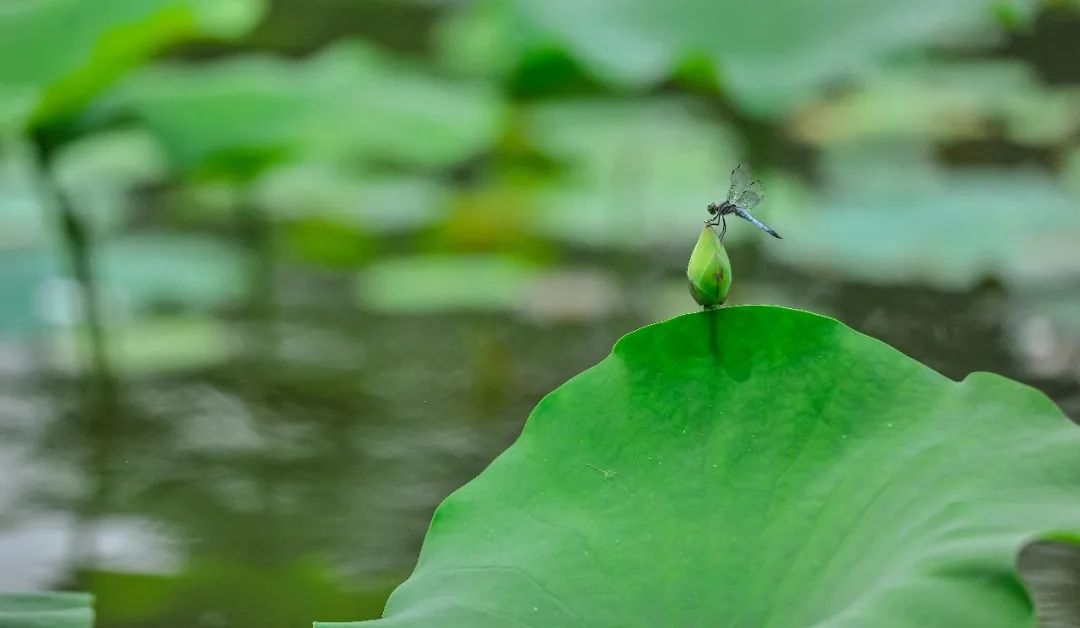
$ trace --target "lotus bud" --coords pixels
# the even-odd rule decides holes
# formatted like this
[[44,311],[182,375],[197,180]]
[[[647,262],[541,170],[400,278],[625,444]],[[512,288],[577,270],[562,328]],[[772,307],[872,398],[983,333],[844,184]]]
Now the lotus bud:
[[725,249],[712,225],[705,225],[691,254],[687,270],[690,292],[695,301],[707,309],[719,307],[726,300],[732,281],[731,264]]

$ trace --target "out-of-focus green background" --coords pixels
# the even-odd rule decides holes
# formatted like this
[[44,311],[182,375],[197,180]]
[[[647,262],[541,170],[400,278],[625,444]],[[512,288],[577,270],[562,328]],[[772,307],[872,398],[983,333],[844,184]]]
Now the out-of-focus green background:
[[440,0],[5,0],[0,15],[0,590],[71,588],[94,592],[102,628],[224,626],[272,628],[377,616],[389,591],[409,574],[435,504],[481,469],[516,436],[531,407],[549,390],[605,356],[615,338],[638,326],[694,309],[683,273],[708,203],[723,196],[736,163],[752,165],[768,190],[756,213],[786,238],[774,241],[744,222],[731,222],[727,241],[735,273],[732,301],[786,304],[831,314],[957,379],[975,369],[996,371],[1035,385],[1080,419],[1080,10],[1074,2],[983,1]]

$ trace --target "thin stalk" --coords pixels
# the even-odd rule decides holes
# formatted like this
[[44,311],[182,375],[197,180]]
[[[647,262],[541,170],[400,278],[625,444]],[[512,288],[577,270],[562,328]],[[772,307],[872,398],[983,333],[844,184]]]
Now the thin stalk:
[[48,140],[40,136],[35,136],[35,178],[38,190],[45,204],[54,211],[68,265],[77,283],[82,307],[83,321],[89,334],[90,364],[86,379],[96,381],[98,385],[110,386],[114,380],[112,367],[108,356],[105,327],[102,314],[101,299],[92,262],[91,243],[87,226],[72,206],[56,179],[53,170],[53,146]]
[[79,364],[83,396],[80,406],[80,427],[88,449],[83,452],[80,461],[92,483],[87,495],[82,498],[76,514],[76,526],[71,538],[70,554],[73,564],[77,567],[96,564],[98,553],[94,523],[100,517],[110,498],[113,482],[112,464],[117,426],[123,410],[119,387],[107,350],[107,339],[100,292],[92,257],[93,245],[91,234],[85,222],[72,205],[57,180],[54,170],[55,143],[46,133],[35,133],[33,154],[36,186],[43,203],[53,211],[70,272],[76,281],[81,299],[81,323],[89,334],[89,355]]

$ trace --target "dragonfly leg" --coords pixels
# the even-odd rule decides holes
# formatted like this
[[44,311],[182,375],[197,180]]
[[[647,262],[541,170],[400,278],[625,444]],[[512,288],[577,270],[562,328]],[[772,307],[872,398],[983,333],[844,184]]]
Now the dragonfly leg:
[[726,234],[726,221],[723,215],[720,215],[719,217],[722,224],[722,230],[720,234],[719,239],[721,240],[723,239],[725,234]]

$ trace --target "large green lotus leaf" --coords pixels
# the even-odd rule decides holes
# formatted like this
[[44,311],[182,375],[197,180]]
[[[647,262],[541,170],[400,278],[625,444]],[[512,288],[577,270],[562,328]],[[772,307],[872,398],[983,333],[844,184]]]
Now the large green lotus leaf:
[[339,44],[308,60],[294,61],[267,56],[244,56],[209,64],[170,64],[147,68],[117,87],[104,110],[138,115],[159,135],[177,164],[184,169],[211,167],[227,171],[253,169],[256,173],[267,163],[285,157],[367,159],[428,167],[446,166],[482,150],[493,141],[499,129],[500,107],[495,93],[486,86],[435,77],[399,63],[356,41]]
[[636,331],[620,340],[609,357],[542,399],[516,443],[437,509],[414,573],[391,597],[379,627],[733,626],[851,628],[1032,627],[1034,611],[1014,566],[1018,551],[1031,539],[1080,526],[1080,432],[1044,394],[996,375],[977,373],[957,383],[830,318],[774,306],[741,306],[689,314]]
[[[450,31],[472,35],[465,64],[504,67],[498,56],[514,58],[555,41],[564,46],[594,74],[618,85],[633,86],[652,85],[665,79],[684,61],[693,56],[713,63],[735,100],[760,113],[780,113],[799,103],[814,91],[835,80],[865,74],[893,53],[922,48],[943,41],[955,43],[960,36],[982,37],[996,31],[993,2],[986,0],[916,0],[898,3],[885,0],[857,0],[744,2],[736,0],[675,0],[663,3],[646,0],[547,0],[503,0],[513,10],[500,10],[489,2],[474,2],[476,15],[468,19],[455,15]],[[1035,2],[1023,0],[1009,3],[1021,19],[1029,16]]]
[[36,593],[8,594],[0,593],[0,628],[92,628],[94,619],[93,598],[89,594],[79,593]]
[[264,9],[263,0],[35,0],[31,2],[4,2],[0,8],[0,129],[17,129],[32,121],[46,121],[83,104],[113,78],[160,49],[175,42],[196,37],[230,37],[240,35],[254,25]]
[[[563,175],[536,190],[533,199],[537,209],[533,213],[538,231],[554,237],[591,246],[641,247],[691,241],[706,217],[706,204],[726,196],[731,171],[738,161],[738,141],[727,128],[712,121],[688,102],[676,99],[637,102],[598,100],[568,100],[539,106],[525,113],[524,126],[533,146],[563,165]],[[728,234],[734,239],[747,235],[747,231],[733,227]]]
[[810,271],[824,271],[874,282],[926,283],[952,289],[963,289],[991,277],[1021,286],[1080,277],[1080,215],[1077,198],[1048,176],[1034,171],[981,169],[946,171],[919,157],[905,158],[898,149],[886,157],[857,149],[829,161],[827,187],[818,204],[820,211],[787,212],[775,225],[786,237],[782,246],[768,247],[766,251],[777,258]]

